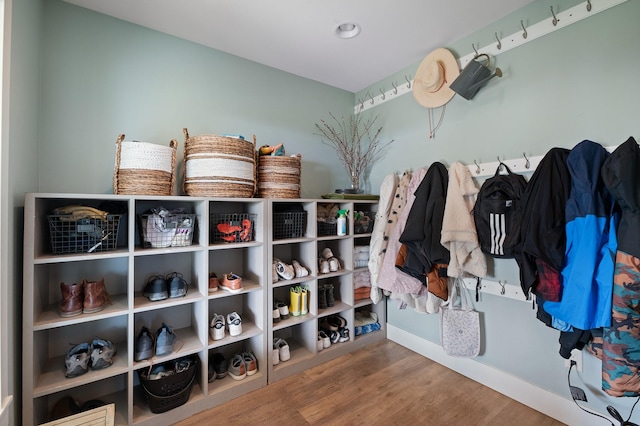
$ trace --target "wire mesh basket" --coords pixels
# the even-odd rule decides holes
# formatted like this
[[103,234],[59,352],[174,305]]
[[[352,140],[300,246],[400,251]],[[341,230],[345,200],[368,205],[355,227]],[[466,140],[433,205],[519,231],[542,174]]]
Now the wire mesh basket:
[[299,238],[304,237],[306,228],[307,212],[303,211],[304,212],[289,212],[273,213],[273,239],[282,239]]
[[150,214],[139,214],[140,226],[144,248],[186,247],[191,245],[196,226],[197,215],[193,214],[170,214],[166,215]]
[[371,233],[373,229],[375,214],[374,212],[363,211],[354,212],[354,233],[358,234]]
[[122,215],[118,214],[109,214],[105,216],[90,216],[71,221],[69,215],[55,215],[48,215],[48,219],[52,252],[56,255],[65,254],[99,252],[115,250],[117,245],[119,226]]
[[257,218],[257,214],[247,213],[227,213],[223,214],[210,214],[210,222],[212,242],[217,243],[225,242],[229,243],[238,242],[249,242],[254,240],[255,232],[255,222]]

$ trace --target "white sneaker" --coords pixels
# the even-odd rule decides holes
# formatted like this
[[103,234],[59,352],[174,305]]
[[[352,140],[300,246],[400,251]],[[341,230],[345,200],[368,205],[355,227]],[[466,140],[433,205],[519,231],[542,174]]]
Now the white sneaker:
[[242,332],[242,321],[240,316],[235,312],[233,312],[227,315],[227,325],[229,330],[229,334],[234,337],[240,335]]
[[210,335],[213,340],[222,340],[225,336],[225,321],[224,316],[214,313],[213,317],[210,324]]
[[331,249],[327,247],[326,249],[325,247],[322,253],[322,257],[327,260],[333,257],[335,257],[334,256]]
[[330,347],[331,345],[331,341],[329,337],[324,330],[320,330],[318,334],[320,339],[321,339],[323,346],[325,349]]
[[274,346],[274,348],[272,352],[272,364],[274,365],[278,365],[280,362],[279,353],[279,349],[275,347],[275,343]]
[[324,259],[320,259],[319,266],[319,270],[321,274],[326,274],[330,272],[330,268],[329,263],[328,261]]
[[289,346],[285,340],[281,338],[277,338],[274,342],[274,349],[278,349],[279,353],[279,359],[284,362],[289,360],[291,356],[290,355],[290,350]]
[[332,272],[335,272],[339,270],[340,268],[340,263],[337,258],[333,257],[331,257],[328,261],[329,266],[329,270]]
[[275,283],[279,281],[279,277],[277,272],[275,260],[274,263],[272,265],[272,283]]
[[289,265],[281,261],[279,261],[275,263],[276,271],[279,276],[285,280],[290,280],[294,278],[295,277],[295,273],[294,269],[292,265]]
[[305,277],[309,275],[309,272],[307,268],[303,266],[296,260],[292,260],[292,265],[294,269],[296,278]]

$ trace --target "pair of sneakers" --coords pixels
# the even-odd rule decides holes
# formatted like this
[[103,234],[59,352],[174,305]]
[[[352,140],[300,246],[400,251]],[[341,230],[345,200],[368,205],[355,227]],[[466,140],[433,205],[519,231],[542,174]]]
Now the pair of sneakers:
[[228,329],[230,336],[234,337],[240,335],[242,332],[242,320],[239,314],[235,311],[228,314],[226,318],[226,324],[225,321],[225,316],[215,313],[214,314],[210,323],[210,335],[213,340],[222,340],[225,336],[225,328]]
[[331,272],[335,272],[340,270],[340,262],[337,257],[336,258],[330,248],[324,248],[322,254],[322,255],[319,259],[319,274],[326,274]]
[[188,285],[181,274],[177,272],[173,272],[166,276],[158,275],[150,277],[147,282],[143,290],[143,295],[151,301],[157,301],[164,300],[168,298],[174,298],[186,296],[188,289]]
[[291,359],[290,349],[288,343],[284,339],[280,338],[275,338],[273,342],[272,361],[273,365],[277,365],[281,362],[285,362]]
[[241,380],[248,376],[256,374],[258,370],[258,366],[257,359],[253,353],[254,352],[244,352],[233,355],[229,361],[228,368],[228,373],[233,380]]
[[163,322],[161,327],[157,331],[155,338],[147,327],[143,326],[140,331],[136,341],[135,356],[135,361],[140,361],[152,358],[154,356],[162,356],[167,355],[173,352],[175,344],[177,338],[172,328]]
[[303,266],[296,260],[292,260],[291,264],[286,263],[277,258],[274,258],[273,263],[273,282],[276,282],[280,279],[286,280],[290,280],[294,278],[300,278],[304,277],[309,276],[310,272],[307,268]]
[[89,369],[97,370],[106,368],[113,364],[113,357],[116,353],[116,346],[109,340],[102,339],[95,337],[91,343],[84,343],[73,345],[71,349],[65,354],[65,377],[70,378],[79,376],[86,373]]

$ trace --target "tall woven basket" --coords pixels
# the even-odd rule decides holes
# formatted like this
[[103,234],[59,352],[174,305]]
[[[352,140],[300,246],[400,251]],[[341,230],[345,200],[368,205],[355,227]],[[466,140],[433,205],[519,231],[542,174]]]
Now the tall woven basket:
[[257,187],[257,196],[263,198],[300,198],[301,190],[301,154],[287,157],[283,156],[258,156]]
[[214,135],[206,135],[190,136],[186,128],[184,128],[185,142],[185,169],[183,187],[185,194],[192,196],[219,197],[249,198],[255,195],[256,165],[255,135],[253,143],[239,138]]
[[176,153],[178,144],[176,140],[171,140],[169,147],[145,142],[133,141],[124,141],[125,134],[119,134],[116,143],[116,151],[113,181],[113,190],[115,194],[152,195],[172,195],[175,179],[175,173]]

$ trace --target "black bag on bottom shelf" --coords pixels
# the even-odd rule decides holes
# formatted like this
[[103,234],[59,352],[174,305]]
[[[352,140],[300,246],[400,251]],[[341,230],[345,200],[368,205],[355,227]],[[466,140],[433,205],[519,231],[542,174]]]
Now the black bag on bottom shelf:
[[138,370],[139,379],[146,398],[150,408],[151,412],[157,414],[165,412],[184,404],[189,400],[191,389],[195,380],[198,361],[197,356],[190,356],[160,364],[153,367],[164,367],[165,371],[172,371],[172,374],[156,379],[151,379],[148,369]]
[[[520,233],[521,225],[520,199],[528,183],[523,176],[513,173],[504,163],[500,163],[495,175],[484,182],[479,191],[473,212],[479,243],[483,252],[495,258],[512,258],[519,249],[521,241]],[[499,174],[502,167],[506,168],[507,174],[503,175]]]

